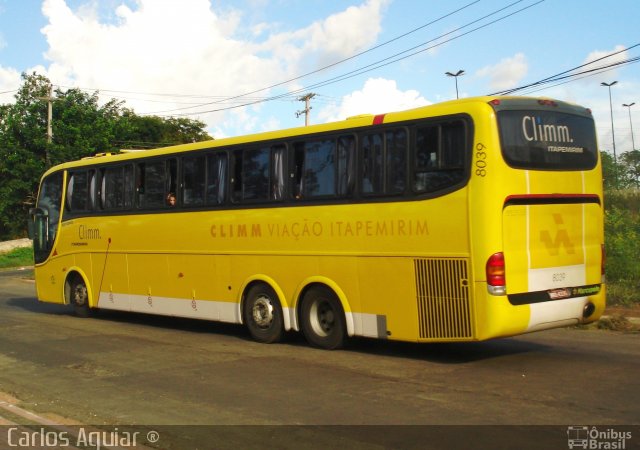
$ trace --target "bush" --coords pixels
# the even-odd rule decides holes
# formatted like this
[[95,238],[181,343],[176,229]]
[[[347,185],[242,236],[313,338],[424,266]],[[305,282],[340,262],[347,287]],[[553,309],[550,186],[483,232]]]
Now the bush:
[[640,301],[638,294],[640,290],[640,191],[615,191],[606,191],[605,198],[605,245],[607,258],[606,263],[606,273],[608,285],[608,303],[627,305]]

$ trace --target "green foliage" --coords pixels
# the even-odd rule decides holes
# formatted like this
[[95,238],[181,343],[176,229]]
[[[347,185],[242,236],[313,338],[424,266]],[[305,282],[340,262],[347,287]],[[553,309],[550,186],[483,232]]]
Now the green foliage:
[[127,131],[123,133],[124,139],[123,144],[127,144],[139,147],[156,147],[160,144],[167,145],[196,142],[212,139],[204,130],[205,124],[202,122],[184,118],[169,118],[167,119],[155,116],[139,116],[129,113],[124,118],[127,122]]
[[33,249],[30,247],[26,247],[22,248],[17,248],[9,252],[0,254],[0,268],[8,268],[26,266],[31,266],[34,264],[33,255]]
[[605,194],[605,244],[607,257],[606,266],[607,281],[609,285],[608,292],[609,303],[616,304],[628,304],[640,301],[640,245],[640,191],[628,190],[623,191],[607,190]]
[[0,241],[25,236],[27,211],[35,202],[40,177],[49,166],[103,152],[116,151],[122,148],[154,148],[162,146],[213,139],[205,132],[203,122],[184,118],[168,119],[157,117],[141,117],[123,106],[123,102],[112,100],[100,105],[98,93],[89,94],[78,89],[55,89],[53,107],[53,140],[49,143],[47,139],[47,100],[51,87],[50,81],[42,75],[22,73],[23,83],[15,97],[15,103],[0,105],[0,194]]
[[620,158],[622,165],[622,171],[624,179],[624,185],[630,187],[637,189],[640,189],[640,150],[633,150],[622,154]]
[[618,154],[617,159],[617,165],[614,160],[613,155],[607,152],[601,152],[604,183],[605,190],[614,189],[612,190],[623,189],[640,189],[640,150],[634,150]]

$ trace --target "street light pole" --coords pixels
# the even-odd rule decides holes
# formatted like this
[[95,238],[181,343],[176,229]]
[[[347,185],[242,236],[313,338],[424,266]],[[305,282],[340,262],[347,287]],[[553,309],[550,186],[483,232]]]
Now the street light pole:
[[612,138],[614,158],[614,169],[615,187],[618,188],[618,171],[616,150],[615,143],[615,139],[614,126],[612,104],[611,87],[618,83],[614,81],[610,83],[601,82],[601,86],[608,87],[609,92],[610,106],[611,121],[612,133]]
[[636,149],[635,146],[634,138],[633,127],[631,116],[631,107],[636,104],[633,102],[629,104],[623,104],[623,106],[628,108],[629,118],[631,131],[632,145],[632,151]]
[[465,71],[463,70],[458,70],[455,74],[450,72],[445,72],[446,75],[452,77],[454,77],[455,81],[456,91],[456,96],[457,100],[459,98],[458,89],[458,85],[457,78],[465,73]]

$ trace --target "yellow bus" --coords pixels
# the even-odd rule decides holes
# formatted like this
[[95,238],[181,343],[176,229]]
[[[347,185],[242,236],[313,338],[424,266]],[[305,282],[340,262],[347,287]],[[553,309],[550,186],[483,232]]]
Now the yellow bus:
[[360,336],[416,342],[477,341],[598,320],[605,306],[602,174],[592,113],[587,108],[548,99],[513,97],[480,97],[451,101],[401,112],[358,116],[344,121],[137,152],[100,155],[56,166],[43,175],[36,207],[29,211],[36,265],[37,296],[42,301],[73,305],[78,315],[85,316],[94,308],[120,310],[245,324],[256,341],[278,342],[288,330],[301,331],[311,345],[328,349],[339,348],[349,336]]

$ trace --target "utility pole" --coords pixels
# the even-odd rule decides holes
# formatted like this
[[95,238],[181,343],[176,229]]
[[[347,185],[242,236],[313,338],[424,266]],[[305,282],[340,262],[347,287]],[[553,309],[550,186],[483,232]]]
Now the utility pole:
[[47,101],[47,146],[45,149],[45,161],[46,167],[50,167],[49,146],[51,145],[53,136],[52,127],[52,109],[53,101],[57,100],[52,95],[52,86],[53,85],[49,84],[47,96],[45,97],[38,97],[39,100]]
[[309,126],[309,115],[310,111],[312,108],[310,105],[310,100],[317,95],[314,93],[309,93],[297,99],[299,101],[304,101],[305,103],[305,109],[300,111],[296,112],[296,117],[300,117],[300,115],[304,114],[305,116],[305,126]]

